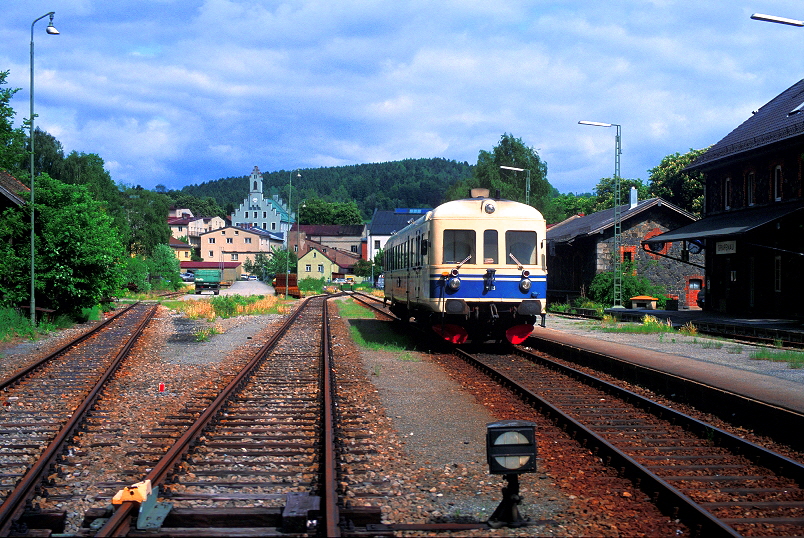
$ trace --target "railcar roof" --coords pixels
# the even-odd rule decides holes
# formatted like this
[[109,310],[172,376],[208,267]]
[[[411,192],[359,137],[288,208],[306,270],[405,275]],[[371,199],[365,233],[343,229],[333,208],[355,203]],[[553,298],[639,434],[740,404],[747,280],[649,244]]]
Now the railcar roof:
[[509,200],[488,198],[469,198],[447,202],[434,209],[432,213],[432,218],[447,219],[457,219],[476,218],[481,215],[486,215],[484,208],[487,203],[493,203],[495,207],[494,218],[519,218],[543,220],[543,216],[536,208],[522,203]]

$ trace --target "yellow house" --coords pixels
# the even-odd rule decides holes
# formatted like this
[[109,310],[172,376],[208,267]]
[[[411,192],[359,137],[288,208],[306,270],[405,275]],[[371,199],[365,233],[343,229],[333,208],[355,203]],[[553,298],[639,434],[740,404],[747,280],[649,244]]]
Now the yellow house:
[[259,228],[245,228],[232,226],[225,227],[200,234],[200,254],[204,261],[213,262],[238,262],[243,263],[247,260],[254,261],[256,254],[260,252],[270,255],[271,248],[275,246],[282,246],[283,242],[282,236]]
[[297,268],[298,279],[311,278],[324,278],[328,280],[333,278],[332,274],[342,272],[337,264],[329,258],[321,251],[316,248],[312,248],[300,258],[299,257]]
[[169,245],[173,250],[177,258],[181,261],[190,261],[192,257],[192,247],[188,244],[180,241],[172,236],[169,241]]

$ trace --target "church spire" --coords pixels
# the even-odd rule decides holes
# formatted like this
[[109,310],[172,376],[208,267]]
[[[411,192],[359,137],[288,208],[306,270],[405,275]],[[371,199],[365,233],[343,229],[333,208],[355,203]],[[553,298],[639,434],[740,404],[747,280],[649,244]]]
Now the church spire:
[[253,170],[249,179],[250,189],[250,196],[257,195],[262,199],[263,185],[263,177],[259,170],[258,166],[254,166]]

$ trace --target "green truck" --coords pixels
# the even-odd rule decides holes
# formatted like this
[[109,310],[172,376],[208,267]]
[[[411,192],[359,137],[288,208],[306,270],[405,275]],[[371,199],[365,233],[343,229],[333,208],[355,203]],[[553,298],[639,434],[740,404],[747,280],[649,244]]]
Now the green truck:
[[204,290],[213,291],[214,295],[218,295],[221,287],[221,277],[222,271],[219,269],[199,269],[195,271],[195,294],[201,294]]

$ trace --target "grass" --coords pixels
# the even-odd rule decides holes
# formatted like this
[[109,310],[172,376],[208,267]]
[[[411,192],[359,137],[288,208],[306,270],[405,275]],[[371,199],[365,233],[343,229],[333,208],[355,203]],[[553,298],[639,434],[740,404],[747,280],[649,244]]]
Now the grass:
[[597,328],[606,332],[624,333],[647,334],[666,333],[675,332],[670,321],[662,321],[651,315],[645,315],[640,324],[628,323],[617,323],[613,317],[606,315]]
[[[374,351],[389,351],[402,353],[402,357],[413,348],[410,339],[394,330],[391,323],[375,320],[373,313],[350,299],[345,301],[338,301],[337,306],[339,315],[349,320],[350,334],[357,345],[362,348]],[[415,360],[402,358],[399,360]]]
[[275,296],[252,296],[246,297],[238,295],[228,295],[226,296],[216,296],[210,299],[205,299],[182,301],[167,301],[163,303],[166,307],[184,312],[189,319],[202,319],[213,320],[217,318],[227,318],[244,315],[283,314],[288,311],[287,302]]
[[770,360],[776,362],[787,362],[790,368],[795,369],[804,368],[804,352],[796,351],[775,351],[768,349],[764,349],[753,352],[749,355],[750,359],[757,360]]
[[194,333],[195,340],[198,342],[205,342],[211,339],[214,335],[223,333],[223,330],[216,326],[212,326],[210,327],[202,328]]

